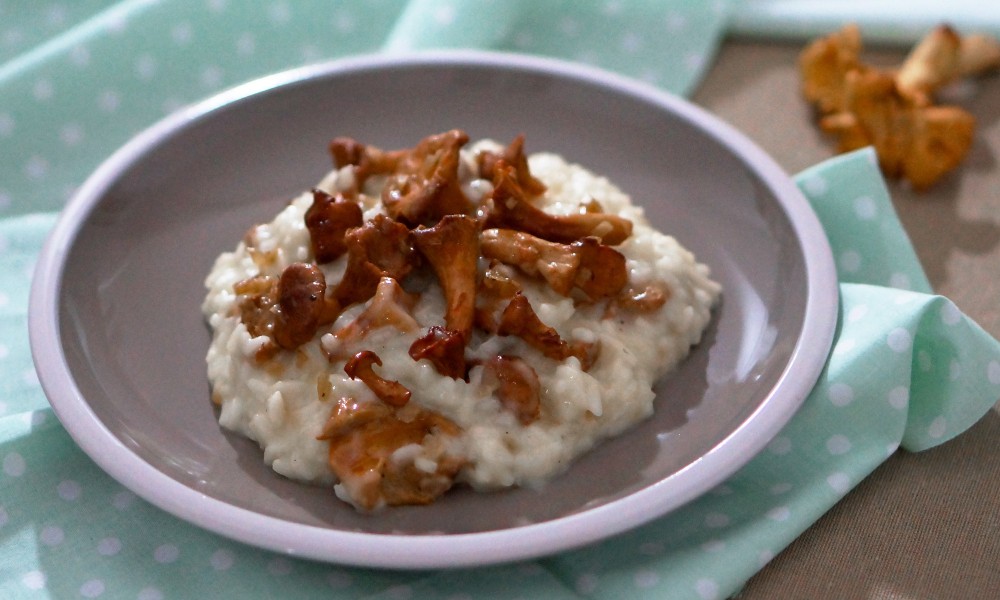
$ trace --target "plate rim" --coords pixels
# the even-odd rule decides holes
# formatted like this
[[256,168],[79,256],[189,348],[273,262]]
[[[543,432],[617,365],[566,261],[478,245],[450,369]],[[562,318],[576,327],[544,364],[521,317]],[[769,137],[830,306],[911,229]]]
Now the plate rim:
[[[591,66],[551,58],[475,50],[423,51],[406,55],[375,54],[328,61],[271,74],[234,87],[178,111],[139,133],[100,165],[65,206],[39,254],[30,290],[28,322],[31,353],[44,391],[54,411],[72,438],[107,474],[150,503],[187,522],[237,541],[294,556],[355,566],[412,569],[482,566],[540,557],[590,544],[657,519],[696,499],[732,475],[766,447],[802,405],[824,368],[835,334],[839,305],[838,284],[832,251],[820,221],[803,194],[776,162],[744,134],[695,104],[646,83]],[[786,365],[763,401],[743,422],[706,453],[673,475],[613,502],[542,522],[486,532],[423,535],[370,533],[338,530],[287,521],[214,499],[164,474],[122,443],[96,415],[75,382],[61,344],[59,308],[65,262],[85,220],[117,177],[165,138],[218,109],[282,86],[388,67],[449,65],[514,69],[576,80],[637,98],[674,113],[712,137],[752,169],[763,185],[773,191],[794,232],[804,259],[807,285],[804,323]],[[661,499],[661,490],[667,483],[681,490]]]

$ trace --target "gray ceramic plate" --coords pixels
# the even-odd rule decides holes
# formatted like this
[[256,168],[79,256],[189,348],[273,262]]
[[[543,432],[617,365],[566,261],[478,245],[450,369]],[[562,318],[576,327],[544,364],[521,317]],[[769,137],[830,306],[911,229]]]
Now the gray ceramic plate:
[[[532,557],[590,543],[665,514],[719,484],[763,448],[799,407],[825,363],[836,321],[837,289],[830,249],[816,217],[788,177],[746,138],[696,107],[646,86],[592,69],[546,60],[482,53],[451,53],[402,58],[375,57],[310,67],[262,79],[198,104],[154,126],[110,158],[86,183],[65,210],[39,260],[32,291],[30,333],[40,379],[60,420],[79,445],[107,472],[147,500],[190,522],[245,542],[306,557],[360,565],[421,568],[483,564]],[[257,445],[220,429],[210,398],[203,360],[210,336],[199,311],[205,276],[218,253],[232,248],[251,224],[270,219],[291,196],[312,186],[331,167],[325,147],[333,136],[348,135],[386,148],[410,146],[427,134],[459,127],[472,137],[505,140],[526,132],[529,151],[551,150],[610,177],[644,207],[653,223],[693,250],[724,286],[724,299],[702,344],[679,370],[659,385],[656,415],[625,434],[598,447],[543,489],[480,494],[458,489],[432,506],[398,508],[365,517],[332,497],[331,491],[284,480],[264,465]]]

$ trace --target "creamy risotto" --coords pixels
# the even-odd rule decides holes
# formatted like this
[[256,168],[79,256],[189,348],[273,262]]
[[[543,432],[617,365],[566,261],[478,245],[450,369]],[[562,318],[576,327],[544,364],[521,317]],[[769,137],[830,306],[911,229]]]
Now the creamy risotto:
[[335,168],[311,191],[292,200],[271,222],[252,227],[233,252],[221,254],[208,277],[203,311],[214,333],[206,362],[221,425],[259,442],[265,462],[284,477],[333,487],[337,496],[365,512],[393,505],[430,503],[456,484],[480,490],[539,485],[565,470],[577,456],[649,416],[654,409],[653,383],[675,367],[701,338],[720,290],[705,267],[671,237],[653,229],[629,197],[604,178],[551,153],[525,155],[521,136],[505,147],[489,140],[469,144],[465,133],[455,130],[426,138],[412,148],[389,152],[342,137],[330,144]]

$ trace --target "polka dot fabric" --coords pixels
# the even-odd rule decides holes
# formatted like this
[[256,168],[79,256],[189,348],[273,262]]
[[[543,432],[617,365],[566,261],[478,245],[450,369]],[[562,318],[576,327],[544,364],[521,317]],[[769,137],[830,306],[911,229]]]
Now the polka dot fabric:
[[226,0],[0,2],[0,598],[122,598],[144,600],[205,597],[280,598],[666,598],[719,599],[728,597],[896,449],[922,450],[959,434],[981,416],[1000,395],[1000,346],[948,300],[934,295],[899,224],[869,151],[837,158],[798,175],[797,182],[813,204],[830,237],[840,274],[841,312],[835,347],[815,389],[789,425],[739,473],[694,503],[647,526],[591,547],[536,561],[488,568],[429,572],[376,571],[307,562],[245,546],[188,525],[146,503],[107,476],[77,448],[50,411],[31,365],[26,326],[28,290],[35,257],[61,205],[97,163],[139,130],[179,106],[246,79],[306,62],[371,51],[402,52],[431,47],[477,47],[555,56],[596,64],[685,94],[710,62],[730,7],[728,2],[578,2],[381,0],[353,3],[277,0],[252,4]]

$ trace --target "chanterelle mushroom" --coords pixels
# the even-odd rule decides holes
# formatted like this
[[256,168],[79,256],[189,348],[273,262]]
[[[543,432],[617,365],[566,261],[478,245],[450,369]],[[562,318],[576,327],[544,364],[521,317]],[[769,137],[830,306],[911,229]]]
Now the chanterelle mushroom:
[[593,361],[587,345],[576,343],[570,344],[563,340],[555,329],[541,321],[522,292],[517,292],[501,315],[496,333],[500,335],[516,335],[546,356],[558,361],[574,356],[579,360],[584,370],[589,369]]
[[632,222],[617,215],[589,212],[565,215],[555,215],[547,213],[531,204],[518,182],[514,168],[501,161],[496,165],[493,183],[494,189],[487,205],[485,226],[489,228],[504,228],[522,231],[547,240],[563,243],[570,243],[586,237],[597,237],[603,244],[614,245],[622,243],[632,234]]
[[405,292],[395,279],[388,277],[382,277],[374,295],[362,312],[349,323],[330,336],[333,339],[323,338],[323,349],[331,361],[343,358],[348,351],[367,336],[370,331],[382,327],[393,327],[401,332],[407,333],[419,330],[419,325],[410,312],[417,298]]
[[476,157],[481,177],[491,181],[495,178],[497,164],[505,163],[513,167],[518,185],[528,194],[532,196],[540,195],[546,191],[546,186],[531,174],[527,159],[523,149],[525,136],[520,134],[502,151],[498,153],[487,151],[480,152]]
[[274,341],[284,349],[294,349],[312,339],[323,320],[326,309],[326,282],[322,271],[314,265],[305,263],[295,263],[285,268],[278,281],[277,289],[278,309],[274,325]]
[[446,303],[445,328],[458,332],[468,340],[472,329],[476,290],[477,268],[480,253],[479,224],[475,218],[463,215],[447,215],[431,228],[417,228],[410,232],[414,245],[430,264],[441,285]]
[[357,353],[345,364],[344,371],[352,379],[359,379],[381,400],[387,404],[396,407],[404,406],[409,400],[411,393],[406,387],[396,381],[385,379],[374,372],[373,365],[381,366],[382,362],[376,353],[368,349]]
[[[356,504],[367,511],[386,505],[428,504],[451,488],[459,471],[468,461],[452,451],[451,443],[462,431],[456,424],[440,414],[418,408],[411,404],[399,409],[379,402],[359,402],[352,398],[343,398],[336,403],[318,439],[329,441],[328,461],[331,469],[345,487]],[[423,463],[432,465],[432,470],[418,467],[416,456],[426,459]],[[396,452],[407,447],[419,448],[419,454]]]
[[433,325],[425,335],[420,337],[411,344],[408,353],[416,361],[423,359],[429,360],[440,374],[455,379],[464,379],[466,375],[466,363],[464,355],[466,340],[465,336],[460,332]]
[[460,130],[452,130],[423,139],[412,151],[402,156],[388,180],[382,194],[382,200],[389,215],[395,219],[410,226],[433,223],[447,215],[472,213],[475,209],[463,192],[458,177],[458,168],[460,160],[460,149],[468,140],[468,136]]
[[518,356],[498,355],[484,363],[484,383],[496,386],[494,394],[504,408],[514,413],[522,425],[528,425],[538,419],[540,414],[540,384],[536,371],[525,361]]
[[353,200],[347,199],[342,195],[332,196],[321,190],[315,189],[313,193],[313,203],[305,214],[305,223],[310,235],[311,245],[317,263],[322,264],[335,260],[347,251],[345,235],[348,230],[363,225],[363,215],[360,205]]
[[924,190],[961,162],[971,147],[975,121],[971,114],[958,107],[918,105],[910,98],[899,93],[892,76],[873,70],[848,72],[846,110],[823,118],[820,124],[822,129],[838,137],[838,150],[843,152],[874,144],[883,171],[890,177],[906,177],[917,190]]
[[413,268],[414,254],[409,242],[409,230],[403,225],[383,215],[378,215],[360,227],[349,230],[345,236],[348,253],[348,260],[345,272],[334,293],[334,297],[342,307],[366,300],[374,294],[381,278],[387,276],[401,281]]
[[956,106],[934,106],[932,95],[951,81],[1000,67],[1000,42],[985,35],[961,36],[947,25],[939,26],[926,35],[913,49],[897,71],[885,70],[862,63],[859,57],[861,46],[860,29],[850,23],[840,30],[809,44],[799,57],[804,96],[819,109],[821,129],[837,137],[838,151],[844,152],[870,145],[875,147],[883,171],[888,177],[905,177],[918,192],[929,187],[961,162],[970,149],[975,122],[971,114]]
[[528,275],[541,275],[557,293],[566,296],[577,286],[592,299],[613,296],[622,290],[628,279],[625,259],[622,254],[590,237],[576,241],[568,245],[547,241],[527,233],[504,229],[489,229],[483,231],[480,237],[483,256],[516,266]]

